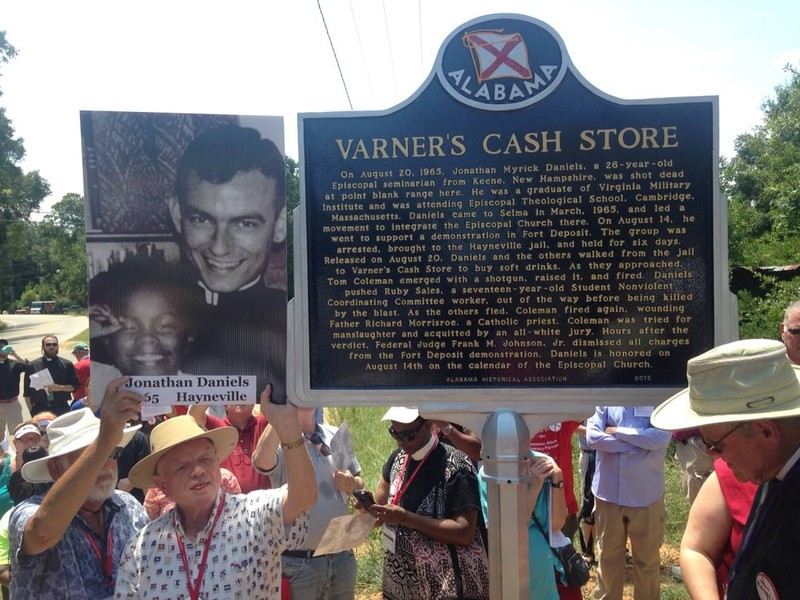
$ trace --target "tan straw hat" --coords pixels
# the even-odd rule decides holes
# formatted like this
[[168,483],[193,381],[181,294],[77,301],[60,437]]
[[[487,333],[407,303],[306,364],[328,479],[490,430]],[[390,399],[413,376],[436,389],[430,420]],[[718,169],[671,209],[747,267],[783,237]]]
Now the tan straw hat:
[[133,486],[143,489],[157,487],[152,478],[156,465],[165,453],[175,447],[187,442],[203,438],[208,439],[214,444],[218,460],[223,461],[232,451],[237,444],[239,435],[236,428],[228,426],[207,431],[200,427],[191,415],[183,415],[167,419],[152,429],[150,434],[151,454],[137,463],[129,472],[129,479]]
[[[50,443],[48,456],[25,463],[21,470],[23,478],[32,483],[44,483],[53,481],[46,463],[51,459],[65,455],[88,446],[99,436],[100,421],[88,407],[80,410],[68,412],[52,420],[46,430]],[[117,445],[121,447],[126,446],[141,425],[124,428],[122,441]]]
[[688,429],[706,425],[763,419],[779,419],[800,415],[800,368],[789,361],[785,347],[781,342],[763,339],[752,339],[734,342],[717,347],[688,361],[687,366],[688,387],[658,406],[650,416],[653,426],[666,430]]

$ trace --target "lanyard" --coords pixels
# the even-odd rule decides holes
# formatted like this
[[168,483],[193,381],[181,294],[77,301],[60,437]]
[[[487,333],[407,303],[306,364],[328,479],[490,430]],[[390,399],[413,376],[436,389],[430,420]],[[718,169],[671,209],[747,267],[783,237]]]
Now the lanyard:
[[187,586],[191,600],[198,600],[205,570],[212,537],[214,528],[221,515],[225,501],[225,494],[222,494],[220,500],[217,511],[215,515],[210,529],[206,538],[197,577],[192,584],[190,568],[183,539],[178,532],[176,527],[176,534],[177,542],[183,564],[186,572]]
[[[438,441],[437,441],[420,461],[408,479],[408,480],[402,483],[392,500],[391,503],[395,505],[399,505],[400,500],[407,490],[423,465],[438,445]],[[411,457],[409,454],[406,454],[404,462],[398,475],[396,481],[398,482],[402,482],[407,468],[408,463]]]
[[113,551],[113,531],[108,522],[106,525],[107,530],[106,537],[106,551],[105,559],[93,532],[88,531],[84,528],[83,532],[91,547],[103,571],[106,588],[113,592],[114,586],[112,575],[114,562]]

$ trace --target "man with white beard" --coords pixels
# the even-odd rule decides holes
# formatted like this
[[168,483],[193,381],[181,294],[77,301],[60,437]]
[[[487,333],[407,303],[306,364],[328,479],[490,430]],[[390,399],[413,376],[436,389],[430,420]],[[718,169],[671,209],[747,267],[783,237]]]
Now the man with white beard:
[[55,482],[47,494],[35,496],[15,507],[9,523],[9,535],[12,572],[11,596],[17,600],[43,600],[64,598],[98,600],[112,596],[120,557],[128,539],[148,522],[146,512],[133,496],[115,489],[117,480],[116,457],[140,426],[127,427],[128,422],[138,418],[143,397],[136,393],[119,389],[129,380],[124,376],[109,384],[103,402],[102,418],[97,419],[89,408],[67,413],[54,419],[47,428],[50,445],[50,456],[26,463],[22,469],[23,478],[32,483]]

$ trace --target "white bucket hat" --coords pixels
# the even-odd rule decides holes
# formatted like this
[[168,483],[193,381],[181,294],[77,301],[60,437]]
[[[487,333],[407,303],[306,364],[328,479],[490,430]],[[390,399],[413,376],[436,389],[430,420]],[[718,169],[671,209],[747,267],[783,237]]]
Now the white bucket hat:
[[[54,458],[62,456],[89,446],[99,435],[100,421],[88,407],[79,410],[66,413],[52,420],[46,430],[50,443],[48,456],[25,463],[21,470],[24,479],[32,483],[45,483],[53,481],[48,469],[47,462]],[[125,427],[119,447],[123,447],[127,445],[141,425]]]
[[800,416],[800,368],[789,361],[784,344],[778,341],[762,339],[750,339],[722,345],[689,360],[687,364],[688,387],[670,398],[655,409],[651,416],[652,425],[667,431],[693,428],[706,425],[764,419],[776,419]]
[[415,407],[391,407],[384,415],[381,420],[384,421],[394,421],[400,423],[408,424],[417,420],[420,416],[418,409]]

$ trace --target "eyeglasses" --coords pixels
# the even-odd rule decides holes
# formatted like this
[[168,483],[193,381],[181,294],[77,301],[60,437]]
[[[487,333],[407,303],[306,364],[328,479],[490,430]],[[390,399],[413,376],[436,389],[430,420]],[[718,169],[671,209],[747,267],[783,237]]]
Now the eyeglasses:
[[46,347],[56,347],[60,344],[56,343],[44,343],[43,345]]
[[701,436],[702,441],[706,447],[706,451],[709,453],[714,453],[721,454],[722,450],[719,448],[721,444],[725,439],[744,425],[745,425],[745,422],[741,422],[737,425],[731,429],[727,432],[718,440],[714,441],[712,440],[710,441]]
[[109,459],[113,460],[117,460],[120,456],[123,450],[123,448],[118,446],[117,447],[116,446],[110,455],[109,454]]
[[787,327],[785,326],[783,331],[787,332],[792,335],[800,335],[800,327]]
[[395,439],[399,441],[408,442],[414,439],[426,421],[423,420],[413,429],[398,431],[391,427],[388,430],[389,434]]

